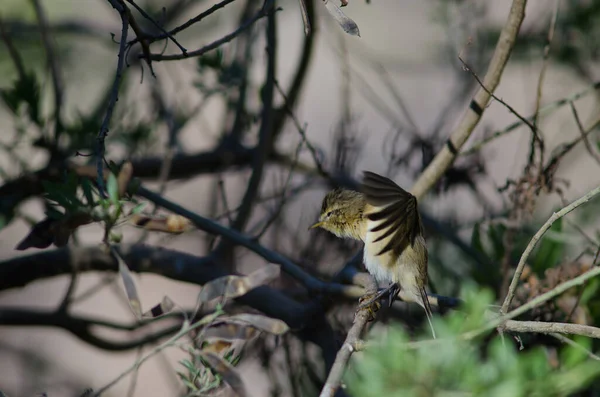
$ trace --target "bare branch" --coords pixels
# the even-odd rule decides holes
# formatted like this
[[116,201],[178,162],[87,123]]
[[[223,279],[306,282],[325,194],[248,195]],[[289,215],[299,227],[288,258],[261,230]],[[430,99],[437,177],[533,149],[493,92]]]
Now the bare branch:
[[[469,110],[465,113],[455,130],[451,134],[446,145],[437,155],[421,175],[412,188],[412,193],[419,198],[425,195],[445,172],[455,159],[458,153],[477,125],[491,97],[486,90],[480,88],[471,101]],[[526,0],[513,0],[507,22],[502,30],[493,56],[483,81],[484,86],[493,93],[499,84],[503,71],[513,47],[522,22],[525,15]]]
[[584,204],[597,195],[600,194],[600,187],[597,187],[559,211],[554,213],[538,231],[533,237],[520,258],[518,265],[509,287],[507,295],[501,309],[501,313],[507,313],[516,290],[519,280],[529,256],[539,240],[552,225],[557,220],[561,218],[581,205]]

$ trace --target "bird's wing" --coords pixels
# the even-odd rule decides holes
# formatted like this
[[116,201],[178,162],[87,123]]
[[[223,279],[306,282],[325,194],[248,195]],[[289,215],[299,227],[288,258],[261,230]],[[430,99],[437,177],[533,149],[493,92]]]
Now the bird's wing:
[[381,242],[383,247],[376,255],[381,255],[389,251],[399,255],[408,244],[414,245],[416,239],[422,232],[421,222],[418,210],[416,197],[400,187],[390,179],[371,172],[365,171],[361,189],[366,198],[367,203],[374,208],[366,214],[369,221],[378,222],[376,226],[367,231],[371,233],[377,233],[372,242]]

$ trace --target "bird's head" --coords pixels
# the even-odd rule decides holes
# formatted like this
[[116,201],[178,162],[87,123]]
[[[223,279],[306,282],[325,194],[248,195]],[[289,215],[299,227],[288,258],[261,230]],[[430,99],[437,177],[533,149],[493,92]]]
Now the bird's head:
[[355,191],[342,189],[336,189],[331,191],[324,197],[318,222],[312,225],[309,229],[318,228],[322,228],[342,238],[347,237],[361,239],[360,232],[363,220],[363,215],[366,202],[363,194]]

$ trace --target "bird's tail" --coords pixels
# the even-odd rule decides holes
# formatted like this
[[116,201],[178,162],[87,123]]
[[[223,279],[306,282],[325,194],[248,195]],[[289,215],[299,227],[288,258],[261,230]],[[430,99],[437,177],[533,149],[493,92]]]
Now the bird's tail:
[[427,319],[432,333],[433,339],[436,339],[436,335],[435,332],[432,322],[432,312],[431,307],[425,290],[422,286],[419,290],[420,290],[421,299],[422,301],[422,305],[426,313]]

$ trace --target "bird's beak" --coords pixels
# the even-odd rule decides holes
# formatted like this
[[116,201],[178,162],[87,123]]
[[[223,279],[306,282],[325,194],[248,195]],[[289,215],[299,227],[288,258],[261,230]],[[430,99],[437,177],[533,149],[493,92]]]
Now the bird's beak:
[[309,230],[312,229],[320,227],[325,223],[321,221],[318,222],[309,227]]

